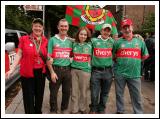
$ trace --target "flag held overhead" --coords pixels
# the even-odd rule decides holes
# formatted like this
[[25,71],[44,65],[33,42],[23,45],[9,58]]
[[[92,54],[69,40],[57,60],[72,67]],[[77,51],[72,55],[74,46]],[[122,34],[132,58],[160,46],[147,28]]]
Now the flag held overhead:
[[103,24],[106,23],[111,24],[112,28],[112,35],[117,34],[116,22],[111,12],[107,10],[103,9],[96,5],[70,5],[72,6],[67,6],[66,11],[66,16],[65,14],[66,19],[71,25],[79,27],[86,26],[90,29],[95,30],[101,30]]

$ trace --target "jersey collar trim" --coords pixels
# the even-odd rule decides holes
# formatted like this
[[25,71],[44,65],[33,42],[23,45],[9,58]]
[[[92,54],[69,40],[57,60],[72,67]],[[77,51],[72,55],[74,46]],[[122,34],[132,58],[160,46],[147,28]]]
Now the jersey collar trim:
[[64,42],[67,38],[66,36],[64,40],[63,40],[60,38],[58,34],[56,34],[55,37],[60,40]]
[[103,39],[101,35],[100,35],[96,38],[102,39],[100,40],[106,41],[110,39],[110,37],[106,38],[108,39]]

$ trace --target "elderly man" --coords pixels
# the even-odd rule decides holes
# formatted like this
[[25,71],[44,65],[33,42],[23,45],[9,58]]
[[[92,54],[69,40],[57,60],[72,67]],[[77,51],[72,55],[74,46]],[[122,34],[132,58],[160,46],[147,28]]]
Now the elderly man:
[[113,47],[113,53],[115,57],[115,82],[116,98],[117,114],[121,114],[124,113],[124,93],[125,85],[127,84],[129,91],[133,108],[134,112],[134,113],[138,114],[143,113],[142,105],[141,92],[141,61],[147,59],[149,55],[145,44],[144,41],[138,38],[133,37],[133,24],[132,20],[127,18],[128,19],[123,19],[121,23],[122,34],[122,38],[116,41]]

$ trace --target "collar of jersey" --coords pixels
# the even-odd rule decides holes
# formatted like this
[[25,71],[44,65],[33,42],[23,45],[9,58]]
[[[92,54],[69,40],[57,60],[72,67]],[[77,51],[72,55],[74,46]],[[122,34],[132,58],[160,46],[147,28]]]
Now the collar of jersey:
[[82,46],[86,44],[86,42],[82,43],[78,43],[78,45]]
[[96,38],[102,39],[100,40],[106,41],[110,39],[110,37],[106,38],[108,39],[103,39],[101,35],[100,35]]
[[66,36],[64,40],[63,40],[60,38],[58,34],[56,34],[55,37],[60,40],[63,41],[64,41],[68,38]]

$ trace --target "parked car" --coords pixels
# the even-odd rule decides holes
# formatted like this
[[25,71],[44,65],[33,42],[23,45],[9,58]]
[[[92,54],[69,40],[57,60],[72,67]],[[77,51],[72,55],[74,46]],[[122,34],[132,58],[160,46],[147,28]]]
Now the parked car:
[[[5,74],[8,70],[9,72],[9,70],[13,64],[14,60],[15,59],[17,50],[18,50],[19,38],[24,35],[27,35],[27,33],[23,31],[10,29],[5,29]],[[7,78],[5,78],[5,91],[18,79],[19,79],[20,76],[19,71],[19,65],[18,65],[12,75],[11,75],[9,79]]]

